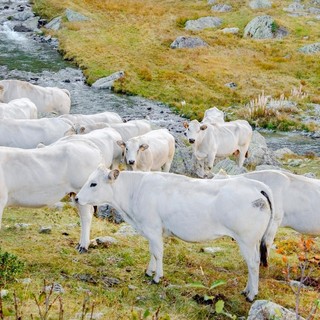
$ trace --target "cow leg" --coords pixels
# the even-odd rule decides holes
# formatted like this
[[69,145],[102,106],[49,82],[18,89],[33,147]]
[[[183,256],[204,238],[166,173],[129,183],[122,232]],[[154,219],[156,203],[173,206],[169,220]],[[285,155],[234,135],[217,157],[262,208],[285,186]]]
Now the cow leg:
[[93,207],[90,205],[77,205],[78,210],[80,218],[81,228],[80,242],[79,243],[77,247],[77,250],[81,253],[87,252],[90,242],[90,234],[91,224],[93,213]]
[[252,302],[254,298],[258,293],[259,273],[260,256],[259,251],[259,244],[251,245],[253,244],[248,244],[242,241],[237,241],[239,245],[242,254],[247,264],[248,270],[248,281],[243,293],[246,297],[248,301]]
[[152,272],[155,271],[155,275],[153,279],[154,284],[155,283],[159,283],[161,277],[162,279],[163,275],[163,242],[162,235],[152,234],[154,235],[146,236],[149,241],[149,246],[151,257],[147,271],[147,275],[152,275]]
[[169,172],[171,167],[172,161],[168,161],[164,164],[163,169],[164,172]]
[[6,196],[1,199],[0,200],[0,228],[1,230],[2,220],[3,212],[7,203],[8,199],[8,197],[6,193],[4,193],[5,195]]

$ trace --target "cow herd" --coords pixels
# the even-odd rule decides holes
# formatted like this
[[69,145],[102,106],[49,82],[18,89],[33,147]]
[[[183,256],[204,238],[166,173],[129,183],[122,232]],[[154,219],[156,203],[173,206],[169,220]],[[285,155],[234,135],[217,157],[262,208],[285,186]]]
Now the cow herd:
[[[88,251],[93,207],[108,203],[120,212],[124,219],[149,241],[151,257],[146,274],[153,277],[153,282],[158,283],[163,275],[163,235],[175,236],[189,242],[198,242],[211,240],[228,235],[237,241],[248,268],[248,282],[243,292],[250,302],[258,294],[259,264],[267,265],[268,254],[279,226],[290,227],[302,233],[320,234],[320,180],[274,170],[255,171],[237,176],[218,174],[212,179],[200,179],[169,173],[175,152],[175,139],[167,129],[154,128],[147,119],[124,122],[116,112],[105,112],[91,115],[69,114],[71,104],[70,93],[65,89],[40,87],[20,80],[1,80],[0,86],[0,225],[4,208],[8,206],[37,207],[52,205],[68,194],[76,193],[75,202],[80,215],[81,227],[80,241],[77,248],[80,253]],[[201,122],[194,120],[183,124],[186,129],[185,134],[193,149],[193,160],[200,178],[210,177],[215,157],[225,157],[233,154],[238,157],[238,165],[242,167],[251,141],[252,129],[246,120],[225,122],[223,113],[215,107],[207,110]],[[43,112],[52,112],[60,116],[47,118],[36,118]]]

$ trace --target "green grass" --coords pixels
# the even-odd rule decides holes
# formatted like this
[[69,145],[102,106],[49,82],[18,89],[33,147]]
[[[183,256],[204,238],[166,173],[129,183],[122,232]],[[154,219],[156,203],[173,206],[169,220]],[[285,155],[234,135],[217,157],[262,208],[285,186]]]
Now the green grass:
[[[316,41],[320,34],[317,22],[306,24],[306,21],[314,21],[313,17],[289,17],[283,9],[290,1],[273,1],[272,8],[255,12],[249,8],[246,1],[229,1],[234,9],[229,13],[212,13],[206,1],[178,0],[174,3],[170,0],[154,1],[128,0],[120,4],[115,0],[105,2],[97,1],[80,1],[68,0],[57,2],[53,0],[34,0],[34,8],[36,12],[49,18],[63,14],[65,8],[71,8],[89,17],[91,21],[81,22],[63,22],[63,28],[54,34],[60,41],[60,49],[66,59],[72,60],[82,68],[89,84],[100,78],[119,70],[125,70],[126,77],[115,84],[115,91],[139,95],[164,102],[190,118],[200,118],[205,110],[215,105],[223,109],[231,105],[240,106],[254,98],[264,90],[266,95],[277,97],[282,93],[287,93],[302,82],[305,90],[309,95],[309,101],[316,99],[319,94],[318,85],[320,70],[317,57],[300,54],[296,50],[302,46]],[[286,27],[290,32],[288,36],[281,40],[255,40],[242,38],[243,30],[247,23],[256,16],[263,14],[271,14],[278,25]],[[183,30],[185,21],[210,15],[224,19],[220,29],[226,27],[240,27],[239,35],[222,34],[219,29],[209,29],[196,32]],[[175,38],[180,35],[199,36],[209,44],[208,48],[172,50],[170,45]],[[225,84],[232,81],[239,86],[234,90],[227,88]],[[186,105],[182,106],[180,101],[186,101]]]

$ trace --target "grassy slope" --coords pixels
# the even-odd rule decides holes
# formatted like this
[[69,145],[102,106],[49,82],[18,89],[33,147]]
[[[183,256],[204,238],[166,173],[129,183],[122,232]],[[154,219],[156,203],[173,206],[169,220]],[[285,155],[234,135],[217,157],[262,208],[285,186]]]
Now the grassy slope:
[[[29,284],[25,285],[20,282],[7,283],[4,289],[9,289],[9,295],[3,300],[4,309],[13,309],[13,293],[15,289],[22,305],[19,309],[26,320],[32,313],[35,320],[39,313],[32,294],[39,295],[45,278],[49,284],[54,282],[61,284],[65,291],[62,297],[64,308],[64,319],[76,319],[76,314],[81,312],[86,290],[90,292],[89,309],[94,302],[94,312],[103,312],[103,319],[131,319],[132,311],[149,310],[153,314],[159,306],[161,318],[168,315],[167,319],[211,319],[214,307],[196,303],[192,298],[197,294],[223,295],[226,311],[239,316],[245,316],[251,306],[240,293],[245,285],[247,274],[246,266],[239,253],[238,245],[227,237],[212,243],[198,244],[188,244],[178,240],[168,238],[165,242],[164,271],[166,279],[159,285],[150,285],[144,273],[149,257],[147,243],[144,238],[137,236],[125,238],[113,234],[120,226],[93,218],[92,237],[107,235],[116,237],[120,242],[107,248],[90,249],[88,254],[79,255],[75,249],[79,234],[78,218],[76,212],[70,207],[61,212],[51,209],[5,209],[3,227],[0,233],[0,246],[3,250],[15,254],[27,264],[25,270],[18,279],[29,278],[33,281]],[[268,299],[294,309],[294,296],[282,272],[285,268],[281,255],[272,251],[269,268],[261,268],[259,299]],[[297,243],[300,237],[294,232],[284,229],[277,234],[276,244],[285,246],[291,266],[296,262]],[[320,293],[309,289],[302,292],[301,315],[307,315],[310,306]],[[226,284],[209,292],[203,289],[191,288],[185,285],[198,281],[209,286],[214,280],[225,279]],[[113,287],[105,287],[101,282],[102,275],[120,279],[120,284]],[[201,252],[201,248],[212,245],[222,247],[223,251],[213,255]],[[76,278],[76,274],[89,274],[91,278],[100,280],[96,284],[81,281]],[[39,234],[40,226],[53,226],[52,234]],[[58,302],[49,313],[52,319],[58,319]],[[18,229],[13,226],[18,222],[31,223],[28,229]],[[319,277],[319,270],[314,270],[312,276]],[[222,316],[214,316],[214,319],[227,319]],[[135,286],[133,290],[128,288],[129,285]],[[74,228],[69,224],[75,224]],[[319,249],[314,252],[319,253]]]
[[[224,107],[246,103],[264,90],[267,95],[277,97],[282,93],[288,94],[293,87],[298,87],[302,83],[311,100],[318,101],[317,95],[319,95],[318,80],[320,76],[319,56],[309,56],[298,53],[297,49],[306,44],[316,42],[320,34],[319,23],[314,19],[305,17],[295,18],[289,17],[282,9],[291,1],[273,1],[273,8],[261,11],[251,11],[245,1],[228,1],[235,8],[229,13],[213,13],[205,1],[181,0],[165,0],[161,1],[149,0],[105,1],[85,0],[81,1],[67,0],[57,3],[53,0],[34,0],[36,11],[50,18],[60,14],[68,7],[89,17],[91,21],[83,22],[64,22],[63,27],[56,35],[60,40],[60,47],[66,58],[75,61],[84,71],[89,83],[122,69],[127,73],[125,79],[116,85],[116,90],[139,95],[165,102],[176,108],[182,113],[190,117],[201,117],[204,110],[212,106]],[[268,14],[273,16],[278,24],[286,27],[291,34],[283,40],[259,40],[243,39],[242,34],[245,26],[254,16]],[[183,30],[185,20],[210,15],[223,18],[223,27],[240,27],[239,35],[228,35],[212,29],[196,32]],[[209,48],[185,49],[174,50],[169,47],[175,38],[182,35],[199,36],[209,44]],[[224,85],[230,81],[237,83],[238,87],[235,91],[228,88]],[[186,100],[186,106],[181,105],[182,100]]]

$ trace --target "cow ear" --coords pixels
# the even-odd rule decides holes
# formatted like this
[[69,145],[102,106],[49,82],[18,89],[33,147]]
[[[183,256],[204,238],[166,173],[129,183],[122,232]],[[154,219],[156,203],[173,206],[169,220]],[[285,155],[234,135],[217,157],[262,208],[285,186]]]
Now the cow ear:
[[207,125],[203,124],[200,128],[202,130],[206,130],[207,129]]
[[189,126],[188,122],[184,121],[183,124],[184,128],[188,128]]
[[115,170],[110,171],[108,177],[109,180],[113,181],[117,179],[120,173],[121,172],[117,169],[113,169]]
[[139,150],[144,151],[149,148],[149,145],[147,144],[141,144],[139,148]]
[[118,146],[122,147],[120,148],[125,148],[126,146],[125,142],[121,140],[118,140],[117,142]]
[[86,129],[84,126],[81,126],[79,130],[79,134],[84,134]]

